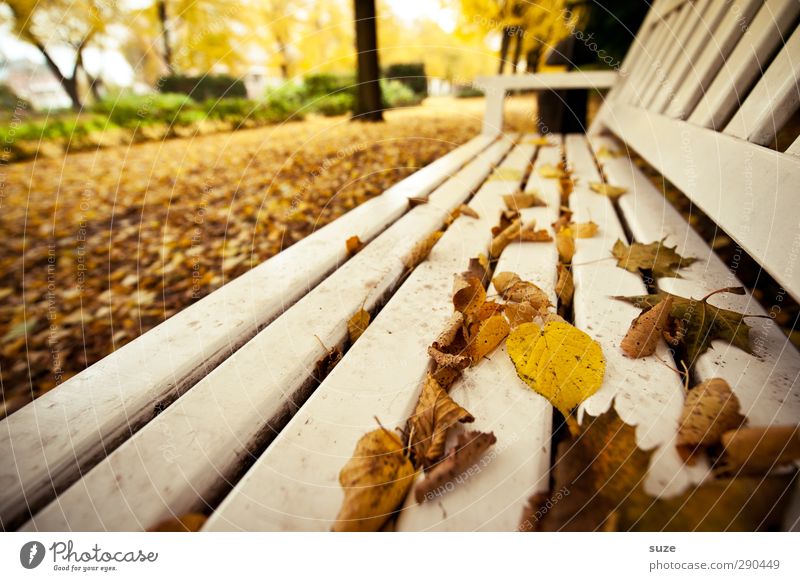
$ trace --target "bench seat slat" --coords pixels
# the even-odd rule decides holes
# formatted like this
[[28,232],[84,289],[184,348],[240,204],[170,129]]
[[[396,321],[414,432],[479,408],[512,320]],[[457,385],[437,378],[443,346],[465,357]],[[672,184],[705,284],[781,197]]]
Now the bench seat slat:
[[[399,531],[512,531],[517,529],[525,502],[535,492],[545,492],[549,489],[550,447],[552,435],[552,405],[519,379],[504,344],[477,366],[464,371],[464,379],[452,387],[450,394],[453,399],[472,413],[476,420],[467,426],[468,430],[492,431],[499,440],[496,449],[487,453],[486,462],[480,462],[477,474],[449,491],[420,504],[410,494],[394,528]],[[556,305],[555,287],[558,257],[554,242],[544,243],[515,243],[508,246],[501,255],[494,272],[511,271],[541,287]],[[520,210],[524,224],[535,220],[537,229],[545,228],[552,232],[551,224],[559,217],[560,195],[557,180],[541,178],[536,171],[544,164],[558,165],[560,158],[559,147],[544,147],[539,149],[534,167],[525,189],[529,192],[537,192],[548,206]],[[455,445],[456,431],[449,437],[448,448]],[[490,284],[489,295],[495,294],[494,286]],[[554,141],[559,137],[550,135]]]
[[576,240],[576,252],[573,262],[575,286],[574,309],[575,325],[600,343],[607,363],[606,374],[600,390],[581,404],[579,419],[583,422],[585,412],[595,416],[608,410],[612,401],[622,420],[636,427],[637,444],[644,449],[656,448],[648,472],[645,488],[650,494],[670,496],[678,494],[705,475],[707,467],[700,464],[690,469],[684,468],[675,448],[676,429],[683,402],[682,387],[677,375],[665,368],[663,361],[670,361],[667,345],[661,342],[654,356],[635,360],[624,357],[619,346],[631,322],[641,311],[631,305],[615,300],[612,296],[645,294],[646,289],[641,277],[618,267],[609,259],[613,245],[617,239],[625,240],[625,234],[609,199],[589,190],[585,183],[599,178],[596,167],[580,163],[590,157],[584,135],[568,135],[566,139],[566,153],[578,179],[570,199],[570,207],[574,213],[573,220],[577,222],[592,220],[600,225],[598,236]]
[[366,243],[407,211],[409,196],[425,196],[494,140],[481,135],[386,190],[384,194],[369,201],[194,304],[0,422],[0,456],[9,460],[0,464],[0,524],[7,529],[30,517],[31,513],[71,483],[154,415],[158,406],[186,390],[346,260],[345,239],[357,234]]
[[261,332],[41,512],[25,528],[88,530],[101,529],[123,530],[149,528],[172,515],[204,508],[226,485],[249,455],[275,432],[302,401],[315,366],[329,348],[342,344],[347,334],[346,321],[362,306],[370,310],[397,285],[406,269],[403,260],[416,244],[441,227],[449,212],[465,200],[473,189],[480,185],[511,144],[501,140],[430,195],[430,203],[415,207]]
[[[338,479],[339,472],[351,455],[359,438],[376,427],[375,416],[389,429],[402,425],[413,410],[428,363],[427,347],[448,321],[452,312],[451,293],[453,275],[465,269],[469,259],[487,250],[491,240],[490,229],[496,222],[503,205],[501,195],[513,193],[521,186],[519,181],[490,180],[484,184],[469,204],[481,215],[479,219],[461,217],[452,224],[434,248],[429,258],[416,269],[377,316],[340,364],[336,367],[212,515],[203,530],[329,530],[344,498]],[[533,155],[533,145],[518,145],[500,166],[524,171]]]

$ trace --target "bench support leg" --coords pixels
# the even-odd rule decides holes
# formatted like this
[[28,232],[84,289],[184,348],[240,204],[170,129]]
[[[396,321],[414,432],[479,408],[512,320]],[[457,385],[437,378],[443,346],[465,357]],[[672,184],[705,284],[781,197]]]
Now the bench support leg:
[[504,109],[504,102],[506,94],[505,90],[499,87],[488,86],[485,91],[486,106],[483,125],[483,133],[490,135],[501,133],[503,129]]

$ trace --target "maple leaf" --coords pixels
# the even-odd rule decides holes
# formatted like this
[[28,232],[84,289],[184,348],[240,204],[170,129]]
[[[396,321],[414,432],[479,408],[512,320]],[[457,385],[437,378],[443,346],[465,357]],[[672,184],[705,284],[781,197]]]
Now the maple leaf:
[[639,274],[641,270],[651,270],[654,277],[670,277],[681,278],[677,270],[689,266],[699,259],[691,257],[683,257],[674,251],[677,246],[671,248],[663,244],[664,240],[647,244],[633,243],[630,247],[620,240],[617,240],[612,250],[612,254],[617,260],[617,266],[634,273]]
[[748,315],[714,306],[707,301],[715,294],[724,292],[736,294],[744,294],[744,289],[740,287],[730,287],[715,291],[701,299],[687,298],[661,291],[656,294],[624,297],[619,296],[614,298],[628,302],[641,309],[652,308],[670,296],[672,300],[670,317],[680,328],[678,335],[680,344],[685,347],[690,366],[696,362],[697,358],[709,349],[713,340],[717,339],[730,343],[748,353],[752,353],[749,338],[750,327],[743,321],[747,317],[756,317],[760,315]]
[[409,446],[412,452],[415,465],[419,467],[428,467],[437,461],[444,452],[447,430],[459,422],[466,423],[474,421],[474,417],[465,409],[458,405],[446,392],[432,376],[427,374],[414,413],[409,419],[407,429],[409,436]]
[[553,321],[540,327],[534,323],[522,323],[511,333],[507,341],[508,354],[515,366],[518,376],[533,389],[545,397],[567,418],[573,409],[601,387],[606,365],[600,345],[582,331],[565,322]]
[[485,433],[474,431],[459,434],[455,447],[451,449],[446,458],[427,473],[425,478],[418,483],[415,488],[415,499],[420,503],[433,498],[447,490],[446,485],[460,476],[469,474],[479,462],[486,451],[497,441],[493,433]]
[[381,427],[364,435],[359,439],[352,457],[340,471],[339,481],[345,493],[344,500],[333,527],[333,531],[378,531],[405,498],[414,478],[415,472],[413,465],[404,452],[403,443],[397,435]]

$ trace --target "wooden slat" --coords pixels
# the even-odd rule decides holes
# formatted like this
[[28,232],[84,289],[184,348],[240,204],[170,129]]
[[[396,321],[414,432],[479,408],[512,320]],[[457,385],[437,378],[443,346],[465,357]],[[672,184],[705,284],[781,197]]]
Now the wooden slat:
[[[506,353],[505,343],[479,365],[465,371],[463,380],[451,388],[450,396],[471,412],[476,419],[467,429],[493,432],[498,440],[497,449],[488,456],[491,460],[480,464],[477,475],[454,489],[418,505],[413,496],[409,496],[394,528],[399,531],[512,531],[517,528],[525,501],[534,493],[548,490],[549,482],[552,406],[517,377],[513,364]],[[499,260],[494,273],[511,271],[534,283],[547,292],[552,303],[556,304],[555,292],[557,253],[554,243],[517,243],[506,247]],[[545,164],[558,164],[561,156],[560,147],[544,147],[539,150],[532,174],[526,185],[526,191],[535,191],[548,203],[547,207],[525,209],[521,211],[524,222],[536,221],[537,228],[548,228],[559,217],[560,195],[557,180],[540,178],[535,170]],[[560,141],[559,136],[550,135],[552,141]],[[494,287],[490,285],[489,294],[495,294]],[[455,443],[453,434],[450,445]]]
[[650,110],[660,112],[664,110],[680,89],[689,74],[691,69],[704,50],[708,48],[711,36],[728,9],[729,0],[711,0],[707,8],[701,16],[700,25],[696,27],[693,33],[689,38],[679,55],[676,63],[664,82],[662,90],[656,93],[652,102],[643,104]]
[[785,210],[796,206],[796,184],[800,182],[800,160],[793,156],[773,151],[727,135],[640,109],[611,103],[611,110],[604,119],[607,126],[680,189],[751,255],[793,296],[800,297],[800,227],[793,213]]
[[54,530],[125,530],[149,528],[169,516],[203,508],[206,501],[211,503],[253,451],[271,438],[302,401],[309,387],[316,362],[323,358],[327,349],[344,343],[347,332],[346,321],[362,306],[370,310],[394,289],[406,270],[404,259],[418,241],[440,228],[451,209],[460,205],[483,180],[510,147],[508,141],[496,144],[430,195],[430,203],[414,208],[293,306],[47,507],[24,528]]
[[[344,498],[338,479],[339,471],[351,455],[359,438],[376,427],[375,416],[388,428],[402,426],[413,410],[428,363],[427,347],[448,321],[452,312],[451,293],[453,275],[464,270],[469,259],[487,250],[491,237],[490,231],[503,207],[501,195],[517,191],[520,181],[492,180],[483,185],[470,204],[480,215],[479,219],[463,217],[455,221],[434,248],[429,258],[414,271],[340,363],[282,431],[210,518],[203,530],[329,530]],[[524,170],[533,154],[533,146],[523,145],[516,148],[503,162],[503,166]]]
[[785,36],[800,13],[800,3],[795,0],[766,0],[751,24],[711,85],[698,104],[689,118],[691,123],[720,130],[727,124],[751,87],[762,74],[768,63],[768,59],[780,44],[785,41]]
[[663,89],[663,84],[676,62],[678,53],[683,47],[687,39],[698,25],[700,21],[693,5],[684,5],[679,12],[673,13],[674,18],[666,23],[667,28],[665,46],[660,54],[654,55],[647,72],[641,81],[637,96],[629,102],[634,104],[649,103],[656,92]]
[[726,134],[744,139],[762,145],[770,145],[774,140],[776,134],[796,111],[800,105],[800,26],[791,36],[725,129]]
[[[729,383],[741,402],[741,411],[751,426],[795,425],[800,414],[800,354],[770,318],[748,320],[752,328],[750,338],[755,354],[751,355],[722,341],[713,341],[711,350],[699,358],[695,365],[695,374],[699,381],[721,376]],[[697,234],[637,167],[623,158],[607,160],[603,165],[606,172],[615,182],[627,187],[636,194],[621,197],[620,206],[635,238],[644,243],[666,238],[666,244],[676,245],[679,254],[700,258],[698,262],[681,271],[682,278],[661,278],[657,280],[658,286],[665,291],[687,297],[700,298],[716,289],[742,285],[703,239]],[[748,292],[745,296],[720,295],[711,301],[714,305],[755,315],[768,314]],[[797,504],[787,512],[786,529],[796,528],[800,509]],[[612,140],[599,138],[591,140],[595,146],[614,147]]]
[[712,34],[708,44],[693,64],[687,77],[665,111],[668,116],[684,119],[688,118],[703,94],[709,87],[719,72],[721,67],[741,38],[763,0],[734,0],[726,10],[722,19]]
[[800,157],[800,135],[788,148],[785,153],[796,157]]
[[668,23],[664,21],[658,21],[646,43],[643,45],[641,55],[636,62],[635,68],[625,72],[628,77],[615,99],[624,102],[636,101],[640,98],[645,87],[644,81],[652,74],[654,68],[653,64],[663,52],[670,34]]
[[595,221],[600,227],[597,237],[576,240],[576,253],[572,263],[575,283],[574,311],[575,325],[600,343],[607,363],[606,373],[601,389],[580,406],[579,420],[587,413],[596,416],[608,409],[612,402],[623,421],[636,427],[637,444],[644,449],[658,448],[654,451],[644,488],[653,495],[674,495],[700,480],[707,471],[707,466],[700,464],[690,469],[684,468],[675,448],[676,428],[683,404],[682,386],[676,373],[669,371],[663,362],[671,362],[667,346],[661,342],[654,356],[635,360],[625,357],[618,346],[640,309],[616,300],[612,296],[645,294],[646,289],[640,276],[617,267],[611,258],[611,249],[617,239],[625,240],[625,234],[609,199],[590,191],[587,183],[600,179],[583,135],[567,135],[566,152],[578,181],[569,201],[575,222]]

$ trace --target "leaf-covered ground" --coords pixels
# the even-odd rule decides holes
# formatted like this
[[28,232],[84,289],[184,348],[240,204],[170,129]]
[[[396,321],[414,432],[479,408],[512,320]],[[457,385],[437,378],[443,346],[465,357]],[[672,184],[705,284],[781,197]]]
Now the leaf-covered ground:
[[[2,394],[0,417],[50,389],[212,291],[479,133],[483,100],[432,99],[423,107],[388,112],[384,124],[349,123],[345,118],[315,119],[254,130],[106,149],[2,167],[0,198],[0,367]],[[510,127],[532,129],[532,100],[511,100],[506,112]]]

